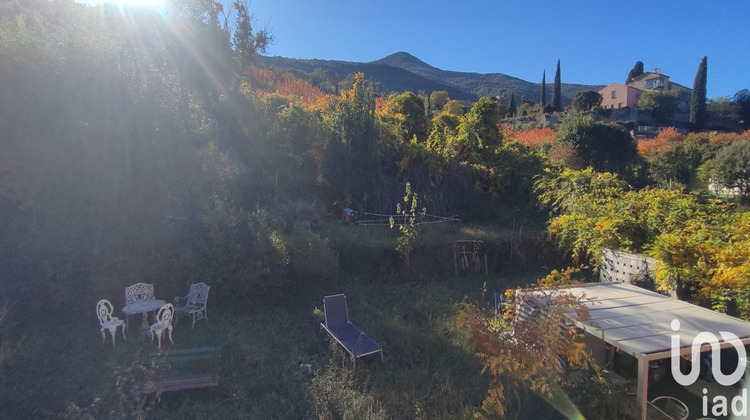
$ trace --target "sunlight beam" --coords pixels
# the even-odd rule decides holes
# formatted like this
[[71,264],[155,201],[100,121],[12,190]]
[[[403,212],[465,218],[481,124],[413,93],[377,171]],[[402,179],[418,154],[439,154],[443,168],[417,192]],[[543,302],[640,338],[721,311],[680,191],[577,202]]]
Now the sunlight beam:
[[112,5],[116,6],[121,10],[128,7],[131,7],[147,9],[156,10],[161,12],[166,10],[167,0],[77,0],[78,3],[84,4],[93,7],[104,5]]

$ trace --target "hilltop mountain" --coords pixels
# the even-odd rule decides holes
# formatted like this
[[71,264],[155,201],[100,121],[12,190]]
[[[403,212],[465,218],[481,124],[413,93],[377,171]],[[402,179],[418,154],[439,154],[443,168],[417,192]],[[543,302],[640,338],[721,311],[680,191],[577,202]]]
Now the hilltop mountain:
[[363,71],[367,78],[379,83],[381,88],[384,92],[421,90],[427,92],[438,90],[446,90],[452,99],[476,101],[477,96],[462,88],[434,79],[430,79],[418,74],[399,67],[374,62],[366,63],[312,59],[297,59],[281,57],[260,57],[259,62],[264,67],[300,70],[309,73],[318,68],[333,72],[342,80],[351,74]]
[[[421,90],[427,92],[438,90],[446,90],[451,98],[462,100],[475,100],[481,96],[499,96],[506,99],[512,89],[518,102],[523,97],[533,101],[538,99],[541,87],[539,83],[531,83],[518,78],[499,73],[486,74],[443,70],[432,66],[405,52],[397,52],[381,59],[366,63],[323,60],[306,60],[278,57],[262,57],[260,63],[266,67],[289,68],[311,73],[316,67],[333,72],[341,79],[355,72],[362,71],[369,78],[379,83],[382,90],[386,92],[393,91]],[[568,84],[562,83],[563,104],[569,104],[578,92],[584,90],[597,90],[603,86],[592,85]],[[552,84],[548,83],[548,97],[551,96]]]
[[398,52],[372,62],[379,64],[386,64],[394,67],[401,68],[414,73],[419,74],[431,79],[444,79],[446,71],[433,67],[414,56],[406,52]]

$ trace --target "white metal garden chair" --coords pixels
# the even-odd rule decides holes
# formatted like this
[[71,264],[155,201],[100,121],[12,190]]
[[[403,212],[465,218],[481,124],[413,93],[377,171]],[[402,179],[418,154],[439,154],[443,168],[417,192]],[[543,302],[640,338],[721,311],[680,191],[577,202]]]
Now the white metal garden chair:
[[122,331],[123,339],[126,339],[125,330],[126,326],[125,321],[113,316],[112,315],[114,308],[112,304],[106,299],[101,299],[97,305],[97,314],[101,327],[101,332],[104,345],[106,339],[105,330],[109,330],[109,331],[112,338],[113,348],[115,344],[116,332],[118,327],[122,326]]
[[126,306],[135,302],[147,300],[151,300],[155,299],[154,292],[154,288],[153,284],[141,283],[137,283],[125,288],[125,304]]
[[[125,288],[125,308],[126,308],[135,303],[155,299],[153,284],[143,283],[137,283]],[[126,322],[128,319],[131,313],[126,313]],[[144,327],[146,326],[145,315],[144,316]]]
[[194,326],[195,322],[203,319],[207,319],[207,310],[206,310],[208,294],[209,294],[210,287],[204,283],[195,283],[190,286],[188,295],[183,297],[175,297],[175,309],[178,320],[181,316],[192,315],[192,323],[191,328]]
[[168,331],[170,343],[174,344],[172,338],[172,321],[174,313],[174,307],[171,303],[167,303],[160,308],[156,316],[156,322],[150,326],[149,333],[152,341],[156,334],[158,341],[158,348],[161,349],[161,342],[165,332]]

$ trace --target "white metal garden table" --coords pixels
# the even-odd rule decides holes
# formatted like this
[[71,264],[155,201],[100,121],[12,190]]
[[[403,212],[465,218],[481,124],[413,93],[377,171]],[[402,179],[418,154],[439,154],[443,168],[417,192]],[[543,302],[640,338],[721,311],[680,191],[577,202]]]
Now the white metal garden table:
[[163,306],[166,302],[164,300],[156,299],[149,299],[147,300],[140,300],[129,304],[122,308],[122,312],[127,316],[139,313],[143,313],[143,317],[141,329],[143,331],[148,331],[149,327],[147,316],[148,312],[152,312],[157,310]]

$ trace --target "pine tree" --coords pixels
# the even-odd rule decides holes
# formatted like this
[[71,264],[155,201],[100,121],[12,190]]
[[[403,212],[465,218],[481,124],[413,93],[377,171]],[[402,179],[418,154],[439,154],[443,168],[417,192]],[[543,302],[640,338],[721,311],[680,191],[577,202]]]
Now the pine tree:
[[553,91],[552,104],[553,111],[557,112],[562,111],[561,86],[560,61],[559,59],[558,59]]
[[699,66],[694,82],[692,93],[690,111],[690,121],[693,131],[700,131],[704,129],[706,121],[706,102],[707,92],[706,88],[707,82],[707,57],[704,56]]
[[237,15],[233,39],[235,47],[235,52],[238,56],[238,61],[240,65],[240,69],[246,69],[249,64],[253,61],[258,53],[265,53],[268,46],[273,43],[274,38],[267,30],[256,30],[253,26],[253,18],[249,10],[249,2],[238,0],[234,2],[234,8]]
[[625,84],[627,84],[631,82],[636,78],[644,74],[644,65],[642,61],[637,61],[634,66],[630,71],[626,80]]
[[541,88],[540,101],[542,110],[545,108],[546,104],[546,69],[543,74],[543,80],[542,78]]

